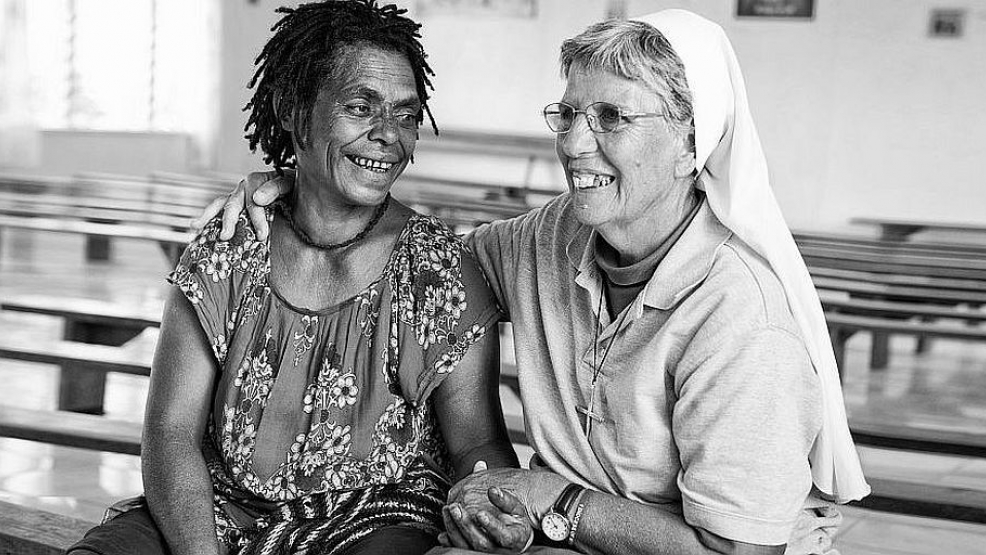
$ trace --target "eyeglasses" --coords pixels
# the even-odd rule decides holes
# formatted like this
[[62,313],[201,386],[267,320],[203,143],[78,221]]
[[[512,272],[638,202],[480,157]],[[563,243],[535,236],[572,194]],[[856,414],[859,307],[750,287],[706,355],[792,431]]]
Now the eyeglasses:
[[606,102],[596,102],[589,105],[583,110],[578,110],[574,107],[564,102],[548,104],[543,111],[544,118],[549,128],[556,133],[566,133],[570,131],[573,125],[577,114],[585,114],[589,128],[596,133],[607,133],[615,131],[623,121],[629,122],[636,118],[645,117],[665,117],[665,113],[641,112],[626,113],[619,106]]

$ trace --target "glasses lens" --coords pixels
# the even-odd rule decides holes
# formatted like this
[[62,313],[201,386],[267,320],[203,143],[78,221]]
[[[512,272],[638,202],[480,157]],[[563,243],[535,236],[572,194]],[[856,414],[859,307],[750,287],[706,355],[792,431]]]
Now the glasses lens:
[[606,102],[598,102],[589,106],[585,111],[597,121],[601,131],[606,132],[611,132],[615,130],[621,121],[621,112],[619,107]]
[[553,103],[545,107],[544,112],[544,116],[547,124],[550,129],[555,132],[566,132],[570,129],[574,116],[574,110],[571,106],[561,103]]

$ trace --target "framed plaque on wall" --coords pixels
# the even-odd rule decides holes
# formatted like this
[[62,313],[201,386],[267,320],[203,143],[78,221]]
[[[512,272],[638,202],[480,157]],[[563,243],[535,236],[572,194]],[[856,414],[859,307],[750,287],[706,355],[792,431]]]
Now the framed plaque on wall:
[[479,15],[533,18],[537,16],[537,0],[416,0],[416,13],[420,15],[447,14],[454,14]]
[[737,0],[737,17],[746,17],[781,18],[796,19],[812,19],[814,10],[814,0]]

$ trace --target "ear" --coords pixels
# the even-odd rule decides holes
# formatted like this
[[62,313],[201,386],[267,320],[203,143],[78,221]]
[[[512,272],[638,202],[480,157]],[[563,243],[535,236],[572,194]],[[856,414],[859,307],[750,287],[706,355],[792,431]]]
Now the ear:
[[282,93],[279,91],[275,93],[273,101],[275,114],[279,122],[282,129],[290,133],[294,133],[293,110],[290,102],[283,101]]
[[674,174],[676,178],[684,178],[692,176],[696,170],[696,160],[694,152],[686,147],[683,146],[675,162],[675,170]]

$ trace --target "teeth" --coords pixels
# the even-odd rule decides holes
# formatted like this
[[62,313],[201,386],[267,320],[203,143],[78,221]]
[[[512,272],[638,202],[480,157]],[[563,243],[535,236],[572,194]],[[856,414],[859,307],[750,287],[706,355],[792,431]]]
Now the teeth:
[[575,188],[581,190],[599,188],[607,186],[614,180],[613,176],[602,175],[589,173],[573,173],[573,179]]
[[350,156],[349,159],[361,167],[368,170],[376,172],[385,172],[395,165],[392,163],[384,162],[356,156]]

